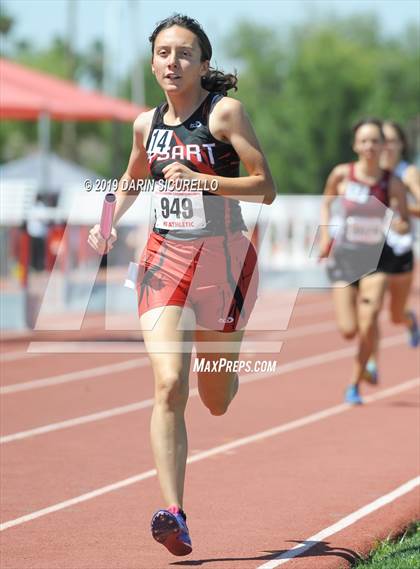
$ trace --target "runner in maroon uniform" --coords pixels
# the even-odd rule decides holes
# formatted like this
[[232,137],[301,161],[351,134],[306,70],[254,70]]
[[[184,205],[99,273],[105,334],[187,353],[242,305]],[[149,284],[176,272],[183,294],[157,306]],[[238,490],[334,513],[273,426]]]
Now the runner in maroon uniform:
[[325,197],[322,210],[322,232],[320,257],[328,257],[331,241],[328,228],[330,224],[331,207],[337,196],[341,196],[342,224],[337,233],[333,253],[328,262],[328,272],[333,285],[333,297],[338,324],[341,334],[349,340],[358,335],[359,346],[345,401],[354,404],[362,403],[359,391],[359,384],[365,378],[365,368],[378,340],[378,318],[386,285],[385,263],[390,250],[385,241],[387,208],[392,198],[401,216],[399,231],[406,231],[408,227],[408,218],[404,187],[391,173],[380,168],[380,157],[384,142],[381,122],[374,119],[365,119],[353,128],[354,138],[353,148],[359,159],[352,164],[341,164],[335,167],[328,178],[324,192]]
[[[167,507],[153,515],[152,536],[176,555],[186,555],[192,550],[183,507],[184,480],[187,455],[187,438],[184,415],[187,400],[192,341],[196,341],[197,355],[215,363],[222,357],[233,363],[237,361],[244,328],[256,299],[257,274],[255,249],[241,231],[246,229],[241,213],[239,200],[270,204],[275,198],[275,187],[267,164],[247,116],[240,102],[224,95],[236,85],[236,77],[210,68],[212,49],[208,38],[197,21],[177,14],[161,22],[150,37],[152,48],[152,70],[166,97],[166,102],[155,109],[141,114],[134,123],[133,147],[128,166],[118,188],[115,225],[136,198],[137,192],[123,190],[126,185],[151,175],[158,185],[153,194],[154,226],[140,262],[139,309],[145,344],[151,359],[155,381],[155,398],[151,426],[151,439],[161,489]],[[219,373],[197,372],[200,398],[213,415],[224,415],[238,388],[238,373],[229,370]],[[90,232],[89,243],[102,253],[106,247],[97,225]],[[112,247],[117,235],[114,228],[107,250]],[[241,160],[248,175],[238,175]],[[171,181],[176,188],[164,186]],[[180,192],[177,185],[186,184]],[[218,352],[209,353],[215,345]]]

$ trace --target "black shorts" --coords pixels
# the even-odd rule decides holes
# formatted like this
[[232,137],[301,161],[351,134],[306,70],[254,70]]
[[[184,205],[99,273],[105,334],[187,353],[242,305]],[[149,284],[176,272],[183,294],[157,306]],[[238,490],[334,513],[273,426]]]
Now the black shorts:
[[378,257],[378,246],[347,247],[346,244],[337,245],[334,249],[333,255],[328,259],[327,270],[328,277],[332,283],[341,281],[346,282],[353,286],[357,287],[362,277],[380,272],[385,272],[385,267],[392,249],[385,243],[376,267],[372,266],[372,260]]
[[383,262],[384,271],[388,274],[402,274],[412,272],[414,267],[414,255],[412,250],[408,251],[408,252],[401,255],[396,255],[393,250],[394,249],[389,248],[391,252],[387,252]]

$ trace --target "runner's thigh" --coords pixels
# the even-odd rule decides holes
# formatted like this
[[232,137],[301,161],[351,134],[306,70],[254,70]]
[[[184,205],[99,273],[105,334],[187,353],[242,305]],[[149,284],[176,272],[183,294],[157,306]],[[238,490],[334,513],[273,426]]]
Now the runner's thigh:
[[145,346],[151,360],[154,371],[161,376],[174,375],[181,375],[186,379],[188,379],[195,322],[194,313],[190,308],[170,305],[165,307],[154,308],[144,313],[140,319]]

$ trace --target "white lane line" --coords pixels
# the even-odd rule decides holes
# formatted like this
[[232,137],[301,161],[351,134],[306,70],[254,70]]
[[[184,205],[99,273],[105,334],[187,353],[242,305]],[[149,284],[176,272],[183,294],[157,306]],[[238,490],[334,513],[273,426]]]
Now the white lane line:
[[[324,419],[354,409],[351,405],[344,403],[278,426],[233,441],[196,454],[188,458],[187,463],[191,464],[222,453],[287,432],[297,429]],[[153,469],[133,476],[76,497],[6,522],[0,525],[0,532],[52,513],[89,500],[155,476],[157,471]],[[384,390],[369,399],[368,403],[394,395],[413,388],[420,384],[420,378],[414,378],[392,388]]]
[[307,325],[289,329],[291,330],[280,331],[285,337],[282,339],[285,341],[291,338],[307,336],[316,333],[323,333],[332,331],[337,329],[337,325],[335,321],[327,321],[322,323],[314,325]]
[[[281,313],[280,311],[281,320],[283,323],[286,319],[290,322],[293,317],[308,315],[306,314],[310,313],[310,315],[321,314],[327,312],[333,316],[333,305],[332,300],[312,303],[306,305],[296,304],[291,300],[289,306],[285,303],[280,304]],[[255,318],[250,318],[250,326],[255,325],[260,329],[266,324],[270,330],[272,328],[273,312],[272,308],[270,312],[266,311],[261,314],[256,314]],[[277,301],[275,301],[275,306],[279,308]]]
[[[0,364],[15,361],[22,359],[26,359],[30,357],[45,356],[55,352],[41,351],[39,352],[35,351],[31,352],[28,345],[28,350],[22,351],[24,350],[0,353]],[[317,301],[305,304],[300,304],[297,302],[292,308],[293,312],[302,312],[306,313],[309,308],[311,314],[318,312],[323,312],[332,307],[331,301],[322,301]],[[262,322],[268,321],[267,316],[272,319],[272,314],[271,310],[266,317],[265,312],[261,314]],[[287,299],[282,299],[280,303],[281,305],[288,304],[289,300]],[[276,299],[276,305],[279,303]],[[284,332],[289,333],[286,329]],[[87,342],[83,342],[84,345]]]
[[[275,375],[287,373],[293,371],[334,361],[339,360],[346,357],[350,357],[354,355],[356,350],[356,346],[353,346],[323,353],[315,356],[310,356],[289,362],[277,367],[275,372],[271,373]],[[381,340],[381,347],[390,347],[402,344],[406,342],[406,335],[401,334],[388,337]],[[246,375],[242,382],[252,381]]]
[[[76,381],[99,375],[131,369],[137,367],[134,362],[148,362],[149,358],[142,358],[140,359],[130,360],[116,364],[111,364],[97,368],[90,368],[90,370],[84,370],[76,372],[70,372],[56,376],[34,380],[28,382],[12,384],[0,387],[0,395],[35,389],[65,383],[69,381]],[[334,320],[320,325],[303,326],[289,331],[281,332],[294,337],[304,336],[308,334],[328,332],[334,329],[335,325]],[[135,350],[130,342],[129,346],[130,352]],[[125,364],[129,367],[118,367]],[[101,350],[108,349],[105,345]],[[105,344],[113,344],[111,341]],[[76,346],[80,344],[73,342]],[[138,366],[143,367],[144,363]],[[114,343],[118,345],[121,343]]]
[[[139,362],[138,367],[144,367],[150,360],[146,357],[138,359],[131,359],[127,361],[109,365],[76,372],[70,372],[56,376],[38,379],[27,382],[12,384],[0,387],[0,395],[4,395],[18,392],[47,387],[72,381],[77,381],[111,373],[136,368],[135,362]],[[328,321],[318,325],[306,325],[282,332],[287,336],[295,338],[316,333],[327,333],[335,328],[335,321]]]
[[[144,363],[149,361],[148,357],[140,359],[130,360],[127,362],[122,362],[85,370],[73,372],[69,372],[61,375],[19,383],[14,383],[0,387],[0,395],[6,395],[10,393],[15,393],[21,391],[27,391],[31,389],[37,389],[43,387],[47,387],[71,381],[77,381],[91,377],[97,377],[98,375],[132,369],[136,367],[135,362],[144,362],[137,367],[143,367]],[[313,332],[315,328],[312,326],[303,326],[284,332],[293,337],[304,336]],[[335,328],[335,323],[332,321],[322,325],[318,333],[327,332]],[[78,343],[75,343],[78,353],[82,351],[81,346],[77,346]],[[119,366],[127,364],[127,368]],[[35,351],[34,355],[38,355]],[[130,343],[130,350],[132,348]],[[103,348],[103,351],[107,348]]]
[[[31,342],[30,349],[36,352],[61,354],[76,353],[102,354],[104,353],[121,354],[125,353],[136,354],[147,354],[150,349],[155,352],[160,353],[179,353],[182,349],[185,351],[192,351],[196,346],[195,342],[185,342],[181,345],[178,341],[164,342],[149,342],[148,350],[143,342],[130,342],[108,341],[105,342]],[[271,341],[265,339],[267,332],[263,330],[262,334],[263,338],[256,339],[246,338],[240,342],[229,342],[228,346],[225,342],[213,342],[206,344],[206,352],[216,353],[220,353],[224,351],[235,352],[239,350],[243,353],[277,354],[281,351],[282,343],[279,339]]]
[[274,569],[301,555],[317,545],[321,541],[357,522],[364,517],[394,501],[406,494],[412,491],[420,485],[420,475],[410,480],[389,493],[382,496],[345,517],[338,522],[328,527],[316,534],[308,538],[288,551],[283,553],[272,560],[258,566],[257,569]]
[[7,394],[31,390],[60,384],[87,379],[103,375],[107,375],[145,366],[149,364],[149,358],[146,357],[142,358],[138,358],[112,364],[62,374],[32,381],[7,385],[0,388],[0,394],[4,395]]
[[18,360],[23,359],[40,356],[36,353],[31,353],[27,351],[14,351],[16,352],[11,352],[5,353],[0,356],[0,364]]
[[147,399],[142,401],[122,406],[117,407],[87,415],[81,416],[58,422],[49,424],[28,430],[7,435],[0,437],[0,444],[4,444],[52,432],[85,424],[136,411],[153,406],[153,399]]
[[[132,412],[153,406],[153,399],[147,399],[137,402],[108,409],[103,411],[37,427],[27,430],[7,435],[0,437],[0,444],[4,444],[36,436],[43,434],[97,421]],[[308,368],[338,360],[351,356],[354,352],[354,348],[349,347],[315,356],[299,359],[276,367],[276,371],[253,373],[239,376],[241,385],[302,369]],[[399,335],[386,338],[382,341],[382,345],[388,347],[400,344],[406,340],[405,335]],[[190,389],[190,397],[198,395],[198,389]]]

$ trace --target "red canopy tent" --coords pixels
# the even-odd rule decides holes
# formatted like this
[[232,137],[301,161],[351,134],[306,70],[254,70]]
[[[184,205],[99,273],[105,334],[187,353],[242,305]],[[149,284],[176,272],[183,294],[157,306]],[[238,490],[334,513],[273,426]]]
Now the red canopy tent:
[[0,59],[0,115],[2,119],[36,120],[42,115],[48,115],[50,119],[86,121],[109,120],[128,122],[133,121],[139,113],[146,109],[126,101],[107,96],[94,91],[88,91],[71,82],[37,71],[30,69],[5,59]]
[[[46,190],[49,186],[48,155],[50,143],[50,120],[73,121],[92,121],[109,120],[115,123],[133,121],[145,108],[126,101],[107,96],[98,92],[85,90],[74,83],[23,66],[8,60],[0,58],[0,119],[39,121],[39,143],[41,150],[43,162],[39,182],[41,189]],[[22,264],[25,268],[24,273],[27,274],[28,262],[28,251],[27,234],[23,231],[22,236],[26,238],[26,246],[22,246],[24,257]],[[117,145],[113,144],[114,151]],[[114,166],[117,161],[113,160]]]
[[[29,120],[37,120],[39,127],[39,144],[44,160],[40,182],[43,187],[48,188],[49,178],[46,158],[49,152],[50,142],[50,120],[73,121],[92,121],[109,120],[116,124],[120,122],[132,122],[145,108],[126,101],[84,89],[72,82],[58,78],[42,72],[33,70],[8,60],[0,58],[0,119]],[[114,144],[115,159],[113,161],[117,169],[118,157]]]

